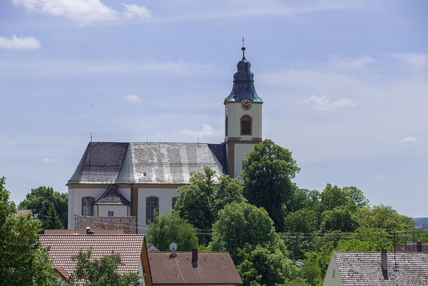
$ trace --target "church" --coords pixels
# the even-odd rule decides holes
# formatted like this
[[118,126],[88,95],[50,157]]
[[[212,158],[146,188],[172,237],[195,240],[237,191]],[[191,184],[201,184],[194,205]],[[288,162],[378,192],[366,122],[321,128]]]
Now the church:
[[246,156],[262,138],[262,100],[257,93],[254,86],[254,75],[251,71],[251,63],[245,59],[245,47],[242,47],[242,58],[237,65],[237,71],[234,75],[232,91],[224,100],[225,112],[224,116],[225,136],[224,142],[217,144],[191,143],[141,142],[90,142],[87,146],[79,163],[74,173],[68,181],[68,225],[70,230],[76,228],[76,216],[95,217],[135,217],[136,224],[138,233],[145,233],[149,222],[153,220],[154,212],[163,213],[171,211],[178,196],[178,187],[188,184],[192,173],[202,171],[205,166],[211,167],[218,175],[223,173],[238,178],[243,169]]

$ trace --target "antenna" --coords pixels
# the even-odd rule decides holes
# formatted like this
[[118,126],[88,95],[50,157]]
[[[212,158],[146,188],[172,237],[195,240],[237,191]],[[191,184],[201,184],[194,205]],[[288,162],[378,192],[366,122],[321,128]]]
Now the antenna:
[[90,133],[90,142],[92,142],[92,133]]
[[170,251],[172,252],[169,257],[171,258],[175,258],[177,255],[176,256],[175,252],[177,249],[177,244],[173,242],[173,244],[172,242],[169,246]]

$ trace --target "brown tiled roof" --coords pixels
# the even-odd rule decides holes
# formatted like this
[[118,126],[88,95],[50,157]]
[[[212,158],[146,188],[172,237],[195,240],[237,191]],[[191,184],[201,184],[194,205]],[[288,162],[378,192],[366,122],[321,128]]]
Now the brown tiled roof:
[[69,274],[64,268],[60,266],[56,266],[55,269],[56,272],[60,275],[62,280],[68,280],[69,276]]
[[[45,231],[44,229],[44,234],[48,234],[52,235],[53,234],[57,235],[62,234],[86,234],[87,230],[85,229],[79,229],[75,230],[67,229],[46,229]],[[97,234],[124,234],[124,230],[122,229],[97,229],[93,229],[96,233]]]
[[109,205],[113,204],[116,205],[130,205],[130,202],[121,194],[118,191],[114,185],[110,185],[104,193],[94,204],[97,205]]
[[428,285],[428,253],[406,253],[400,252],[387,254],[388,281],[384,279],[381,266],[381,252],[334,252],[333,255],[336,261],[340,275],[344,285],[370,285],[374,286],[381,285]]
[[198,268],[192,266],[192,252],[177,252],[176,258],[170,258],[171,253],[165,252],[152,252],[148,254],[152,277],[153,285],[166,284],[182,285],[185,284],[203,284],[242,285],[242,281],[228,252],[226,253],[200,252],[198,255]]
[[45,234],[40,236],[40,240],[44,247],[50,246],[49,254],[53,258],[55,267],[62,267],[63,270],[70,274],[74,271],[76,263],[72,261],[71,257],[79,253],[80,250],[87,251],[92,245],[92,258],[97,259],[109,254],[113,251],[121,255],[122,261],[125,265],[118,267],[118,273],[137,272],[140,262],[144,239],[144,235],[121,234],[112,235],[92,234],[94,235],[66,234],[49,235]]

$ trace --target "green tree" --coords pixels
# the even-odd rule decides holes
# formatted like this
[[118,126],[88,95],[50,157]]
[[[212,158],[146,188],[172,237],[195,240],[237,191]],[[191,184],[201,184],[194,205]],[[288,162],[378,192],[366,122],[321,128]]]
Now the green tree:
[[210,248],[214,251],[228,251],[231,255],[244,282],[244,285],[250,285],[250,282],[256,282],[266,285],[273,285],[276,283],[282,283],[287,279],[297,277],[299,270],[294,265],[292,261],[287,258],[288,254],[285,246],[283,242],[275,231],[272,220],[264,208],[259,208],[246,202],[229,204],[222,210],[218,213],[218,219],[213,226],[213,235]]
[[62,193],[55,191],[50,187],[42,186],[32,190],[27,194],[25,199],[18,205],[18,209],[28,209],[32,211],[33,216],[42,222],[42,229],[62,229],[67,228],[68,223],[68,197],[67,193]]
[[58,285],[57,276],[54,271],[53,263],[46,249],[41,246],[38,233],[41,229],[41,225],[40,221],[34,220],[30,214],[26,215],[16,215],[16,208],[14,203],[9,200],[9,193],[4,187],[5,179],[3,176],[0,180],[0,278],[2,285]]
[[355,230],[359,226],[358,222],[356,218],[348,206],[338,206],[331,210],[327,210],[322,213],[321,222],[320,227],[322,232],[326,231],[337,230],[345,232],[351,232]]
[[147,240],[155,245],[159,250],[164,251],[169,251],[169,245],[173,242],[177,243],[179,251],[190,251],[198,245],[198,239],[196,233],[196,229],[192,225],[181,218],[176,213],[172,213],[168,214],[164,213],[159,216],[156,216],[154,222],[149,224],[149,229],[147,235]]
[[281,232],[285,230],[285,223],[286,207],[291,197],[293,189],[293,184],[291,180],[300,169],[289,150],[277,145],[271,140],[266,139],[255,146],[253,151],[248,154],[244,170],[242,174],[244,181],[244,195],[250,204],[265,208],[274,222],[276,231]]
[[79,285],[96,286],[120,286],[143,285],[140,282],[141,277],[136,273],[119,274],[117,270],[118,266],[123,265],[120,254],[114,253],[114,251],[109,255],[107,255],[99,259],[91,259],[92,249],[90,248],[85,252],[81,250],[78,254],[73,256],[72,260],[77,262],[76,269],[67,282],[67,285],[75,286]]
[[210,231],[212,226],[217,217],[218,211],[228,204],[234,202],[241,202],[245,200],[242,194],[243,185],[242,182],[223,174],[217,177],[215,171],[208,167],[205,167],[202,173],[193,173],[190,179],[190,184],[179,188],[180,197],[178,198],[174,207],[174,211],[178,213],[180,217],[192,224],[198,231],[203,230]]
[[366,208],[360,209],[356,214],[362,227],[382,229],[386,230],[387,232],[400,231],[405,231],[414,228],[415,222],[410,218],[406,216],[400,214],[390,206],[379,205],[374,207],[370,209]]

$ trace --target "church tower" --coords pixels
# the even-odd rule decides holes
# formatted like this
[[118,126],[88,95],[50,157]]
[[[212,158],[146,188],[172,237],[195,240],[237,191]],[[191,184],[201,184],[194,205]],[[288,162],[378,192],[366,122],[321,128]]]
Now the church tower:
[[263,102],[256,92],[254,85],[254,74],[250,71],[251,63],[246,60],[245,55],[245,47],[242,47],[243,56],[237,65],[237,71],[234,75],[233,87],[231,93],[224,99],[225,111],[225,140],[228,162],[228,169],[230,177],[238,177],[243,170],[247,154],[251,151],[257,143],[262,141],[262,106]]

